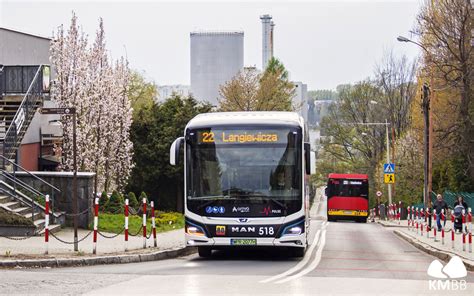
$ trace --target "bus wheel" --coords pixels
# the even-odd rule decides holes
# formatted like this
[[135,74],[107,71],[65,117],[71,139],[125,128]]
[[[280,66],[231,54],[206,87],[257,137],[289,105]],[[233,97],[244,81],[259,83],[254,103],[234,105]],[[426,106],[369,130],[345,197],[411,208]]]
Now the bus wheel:
[[212,249],[208,247],[198,247],[198,251],[199,257],[204,258],[208,258],[212,256]]
[[291,251],[290,250],[292,257],[294,257],[300,258],[304,257],[306,251],[306,247],[302,248],[294,248],[290,249]]

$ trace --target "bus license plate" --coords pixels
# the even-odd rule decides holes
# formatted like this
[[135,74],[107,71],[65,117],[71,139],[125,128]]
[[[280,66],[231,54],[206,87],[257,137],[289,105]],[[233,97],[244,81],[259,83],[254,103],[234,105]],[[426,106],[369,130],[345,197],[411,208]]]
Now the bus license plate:
[[354,211],[344,211],[344,214],[349,215],[354,215],[355,214]]
[[255,239],[231,239],[231,245],[240,246],[252,246],[257,245],[257,240]]

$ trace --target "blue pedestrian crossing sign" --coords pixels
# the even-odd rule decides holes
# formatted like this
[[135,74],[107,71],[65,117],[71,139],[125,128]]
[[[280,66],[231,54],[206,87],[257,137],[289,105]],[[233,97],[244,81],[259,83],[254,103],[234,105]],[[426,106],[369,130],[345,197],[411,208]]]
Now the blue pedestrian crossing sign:
[[387,174],[391,174],[395,173],[395,164],[393,163],[385,163],[384,166],[384,173]]

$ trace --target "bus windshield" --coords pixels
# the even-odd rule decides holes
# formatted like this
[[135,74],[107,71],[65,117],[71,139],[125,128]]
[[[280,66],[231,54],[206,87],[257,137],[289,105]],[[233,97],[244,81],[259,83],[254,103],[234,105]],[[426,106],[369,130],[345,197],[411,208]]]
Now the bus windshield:
[[367,180],[345,179],[330,179],[328,183],[328,196],[330,197],[334,196],[347,197],[363,197],[368,198],[368,185]]
[[265,201],[269,199],[276,200],[301,200],[301,131],[296,128],[256,128],[229,127],[227,128],[211,128],[188,131],[187,142],[187,196],[188,200],[226,200],[249,201],[256,200]]

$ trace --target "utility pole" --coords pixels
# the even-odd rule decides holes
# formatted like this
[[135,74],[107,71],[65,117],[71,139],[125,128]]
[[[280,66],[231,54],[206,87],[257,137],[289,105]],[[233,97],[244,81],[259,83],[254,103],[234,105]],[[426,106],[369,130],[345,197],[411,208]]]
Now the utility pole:
[[424,199],[424,204],[425,208],[430,207],[429,186],[429,171],[430,163],[429,165],[430,160],[429,158],[430,154],[429,149],[430,151],[430,116],[429,112],[430,108],[430,90],[429,86],[425,83],[422,88],[422,107],[424,118],[424,178],[424,193],[423,191]]
[[[389,134],[389,130],[388,125],[389,125],[387,120],[385,120],[386,134],[386,149],[387,163],[390,164],[390,151]],[[392,202],[392,198],[391,183],[387,184],[388,188],[388,201],[390,205]]]

